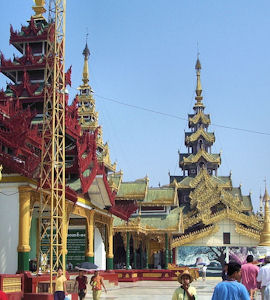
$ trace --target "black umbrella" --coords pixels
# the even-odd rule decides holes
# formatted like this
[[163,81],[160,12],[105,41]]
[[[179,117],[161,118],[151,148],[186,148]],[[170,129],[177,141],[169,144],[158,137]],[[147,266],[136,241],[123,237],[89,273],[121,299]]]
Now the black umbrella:
[[85,262],[81,263],[79,267],[77,267],[75,268],[79,270],[86,271],[93,270],[98,268],[98,266],[93,263],[89,262]]

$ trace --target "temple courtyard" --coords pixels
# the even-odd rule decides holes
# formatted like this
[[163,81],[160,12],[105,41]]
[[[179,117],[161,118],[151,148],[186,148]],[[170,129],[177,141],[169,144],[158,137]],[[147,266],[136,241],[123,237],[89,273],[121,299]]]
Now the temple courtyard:
[[[108,286],[108,293],[102,292],[101,299],[119,299],[140,300],[144,300],[148,299],[155,300],[167,300],[172,299],[172,295],[174,291],[178,286],[178,283],[174,281],[140,281],[133,283],[127,283],[123,282],[119,284],[118,288],[111,288]],[[191,284],[196,287],[199,300],[211,300],[214,288],[221,279],[217,278],[213,278],[205,280],[205,282],[200,279]],[[85,299],[92,299],[90,292]],[[258,294],[256,299],[260,299]]]

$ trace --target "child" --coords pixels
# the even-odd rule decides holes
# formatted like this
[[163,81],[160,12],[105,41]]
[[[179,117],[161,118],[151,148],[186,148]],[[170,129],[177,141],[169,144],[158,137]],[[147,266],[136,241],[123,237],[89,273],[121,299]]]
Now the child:
[[193,278],[187,269],[182,274],[180,274],[178,278],[178,282],[181,283],[181,286],[175,290],[175,291],[172,297],[172,300],[196,300],[197,293],[195,288],[190,286],[190,284],[193,280]]

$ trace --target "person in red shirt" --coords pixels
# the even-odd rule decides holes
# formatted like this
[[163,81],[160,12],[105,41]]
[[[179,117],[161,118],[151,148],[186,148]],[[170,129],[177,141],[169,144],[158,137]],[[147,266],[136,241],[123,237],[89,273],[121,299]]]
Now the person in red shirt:
[[0,290],[0,300],[8,300],[6,293],[4,293],[4,292]]
[[79,276],[76,277],[75,285],[74,286],[74,290],[76,285],[77,285],[78,291],[78,295],[80,300],[83,300],[85,298],[87,290],[87,276],[84,275],[83,271],[80,270],[79,272]]
[[241,269],[242,275],[242,283],[247,289],[250,295],[250,299],[254,299],[254,295],[256,290],[257,290],[257,276],[259,271],[259,267],[254,264],[253,263],[253,257],[252,255],[248,255],[246,259],[247,263],[243,265],[242,265]]

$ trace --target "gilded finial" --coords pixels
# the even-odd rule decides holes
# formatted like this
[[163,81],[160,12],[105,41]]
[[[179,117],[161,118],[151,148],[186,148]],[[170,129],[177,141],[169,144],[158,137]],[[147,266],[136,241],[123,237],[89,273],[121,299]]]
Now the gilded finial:
[[84,57],[84,61],[83,74],[82,78],[83,84],[77,89],[84,90],[90,90],[88,91],[93,92],[88,82],[89,82],[89,72],[88,63],[88,59],[90,55],[90,51],[88,47],[87,40],[88,36],[88,32],[86,35],[86,42],[85,47],[82,53]]
[[260,198],[259,196],[260,202],[260,208],[259,209],[261,215],[263,212],[263,198],[261,194],[261,190],[260,192]]
[[203,103],[201,101],[203,100],[202,93],[202,89],[200,76],[201,64],[199,58],[199,53],[198,51],[196,64],[195,66],[197,79],[196,90],[196,95],[195,100],[197,101],[195,105],[195,107],[204,107]]
[[269,202],[270,198],[266,187],[266,179],[265,182],[265,191],[264,195],[263,200],[265,203],[264,222],[263,230],[262,231],[260,237],[260,242],[259,246],[270,246],[270,215]]
[[46,12],[45,5],[45,0],[34,0],[34,4],[36,4],[31,8],[34,10],[35,14],[33,17],[35,20],[40,19],[44,19],[43,13],[44,14]]

